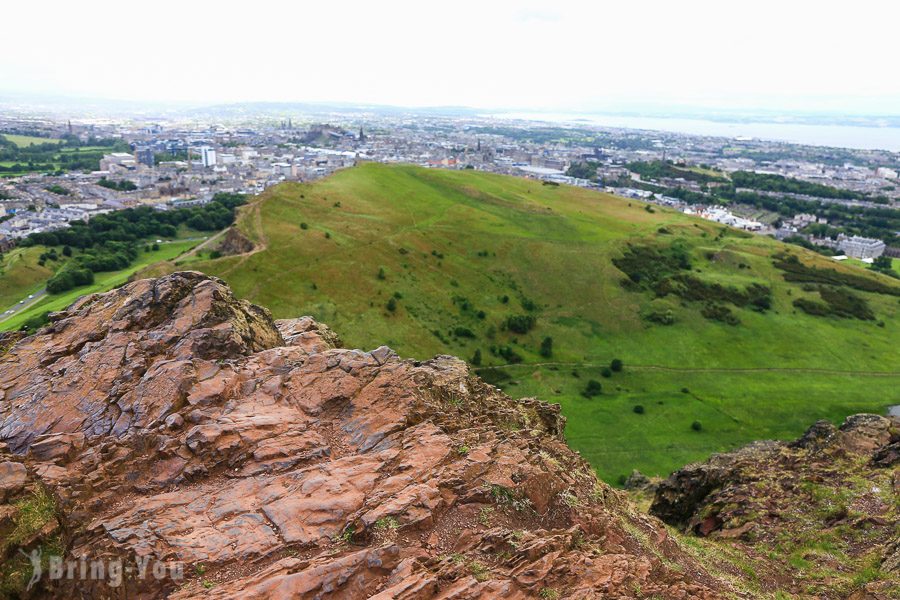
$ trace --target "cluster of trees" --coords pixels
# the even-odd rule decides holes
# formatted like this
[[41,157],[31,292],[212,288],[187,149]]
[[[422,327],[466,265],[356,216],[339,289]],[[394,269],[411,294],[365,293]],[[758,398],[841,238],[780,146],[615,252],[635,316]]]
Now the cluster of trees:
[[595,180],[597,176],[597,170],[598,166],[597,163],[589,162],[573,162],[566,171],[566,175],[580,179]]
[[[137,257],[140,242],[149,237],[174,237],[177,233],[177,227],[182,224],[201,231],[215,231],[229,226],[234,220],[236,207],[244,202],[245,196],[241,194],[222,193],[216,195],[213,201],[205,205],[168,211],[161,211],[148,207],[133,208],[97,216],[86,222],[76,221],[71,223],[69,228],[50,232],[33,233],[19,243],[23,246],[45,245],[50,247],[63,245],[63,255],[73,257],[48,281],[47,288],[51,293],[59,293],[75,287],[93,282],[93,273],[127,268]],[[55,251],[51,250],[45,257],[55,261]],[[73,256],[73,247],[81,252]]]
[[835,187],[772,174],[765,174],[743,171],[731,172],[731,179],[735,188],[747,188],[756,190],[798,194],[833,199],[844,199],[865,200],[869,199],[868,194],[840,189]]
[[505,325],[508,330],[520,334],[525,334],[535,327],[536,321],[535,317],[531,315],[515,315],[507,318]]
[[115,181],[107,179],[106,177],[102,177],[97,183],[101,186],[110,189],[120,191],[133,191],[137,189],[137,186],[132,181],[126,180]]
[[645,178],[655,179],[666,178],[679,178],[700,183],[721,182],[725,182],[729,181],[723,176],[719,175],[713,175],[678,167],[671,161],[660,161],[638,161],[629,163],[626,165],[629,170],[640,175]]
[[70,195],[70,191],[64,187],[57,184],[53,184],[45,187],[46,190],[54,194],[67,196]]
[[94,281],[94,273],[89,268],[78,265],[69,266],[67,263],[62,269],[49,279],[46,285],[47,291],[52,294],[62,293],[78,286],[92,284]]
[[893,268],[891,257],[884,255],[874,259],[874,260],[870,267],[871,270],[896,278],[900,278],[900,275]]
[[784,190],[770,189],[766,191],[789,193],[802,193],[824,198],[856,198],[878,203],[883,201],[883,197],[870,197],[863,194],[806,182],[784,178],[785,182],[757,178],[781,176],[766,176],[750,173],[750,177],[742,176],[737,172],[732,174],[733,185],[721,185],[709,194],[678,188],[662,189],[663,194],[694,204],[715,202],[726,204],[738,204],[750,206],[789,217],[802,213],[810,213],[828,220],[829,225],[811,224],[805,232],[816,236],[836,238],[839,233],[880,239],[889,245],[900,245],[900,212],[889,207],[853,206],[838,203],[767,194],[741,188],[747,188],[761,183],[764,187],[759,189],[784,187]]

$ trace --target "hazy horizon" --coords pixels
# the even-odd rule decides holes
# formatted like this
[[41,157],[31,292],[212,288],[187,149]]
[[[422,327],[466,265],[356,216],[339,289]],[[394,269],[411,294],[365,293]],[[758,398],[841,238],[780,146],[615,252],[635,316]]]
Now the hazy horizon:
[[262,0],[250,11],[223,6],[208,7],[165,0],[148,7],[97,0],[53,7],[52,16],[43,15],[37,5],[12,5],[6,13],[10,23],[41,23],[42,37],[34,39],[32,27],[12,27],[5,35],[10,48],[28,48],[28,52],[6,53],[0,61],[0,93],[175,104],[210,105],[252,102],[349,103],[419,108],[454,106],[479,109],[578,112],[661,110],[741,111],[888,116],[900,115],[900,82],[884,65],[892,54],[893,24],[900,8],[862,0],[849,9],[802,2],[786,4],[766,0],[739,14],[706,0],[678,4],[646,0],[625,5],[587,6],[574,1],[478,3],[464,0],[448,10],[411,2],[296,5]]

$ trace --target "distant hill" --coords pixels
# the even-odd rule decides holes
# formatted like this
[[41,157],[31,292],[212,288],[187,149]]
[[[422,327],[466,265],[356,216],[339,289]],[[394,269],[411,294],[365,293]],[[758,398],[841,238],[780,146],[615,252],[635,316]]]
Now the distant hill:
[[[514,396],[534,396],[561,403],[568,419],[567,438],[606,479],[614,482],[636,468],[650,475],[666,475],[677,467],[758,438],[793,438],[818,418],[838,421],[855,412],[881,412],[896,401],[900,383],[899,282],[800,249],[645,204],[587,190],[477,172],[365,164],[311,184],[286,183],[269,190],[241,211],[236,227],[256,247],[244,254],[158,265],[147,274],[190,268],[225,278],[239,296],[270,308],[277,318],[307,314],[331,325],[349,346],[370,349],[386,343],[402,355],[426,358],[442,352],[481,362],[481,375]],[[613,358],[623,361],[621,373],[608,368]]]

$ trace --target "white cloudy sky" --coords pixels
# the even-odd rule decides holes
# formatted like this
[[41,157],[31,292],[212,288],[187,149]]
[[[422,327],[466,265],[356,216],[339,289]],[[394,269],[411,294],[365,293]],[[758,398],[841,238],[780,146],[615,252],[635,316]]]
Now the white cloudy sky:
[[406,105],[462,105],[491,108],[575,110],[664,105],[900,113],[898,50],[900,4],[891,0],[789,0],[742,2],[723,0],[518,1],[458,0],[447,2],[377,0],[249,1],[154,0],[147,2],[82,0],[62,3],[17,2],[4,6],[0,62],[0,91],[25,91],[100,98],[202,102],[265,101],[345,101]]

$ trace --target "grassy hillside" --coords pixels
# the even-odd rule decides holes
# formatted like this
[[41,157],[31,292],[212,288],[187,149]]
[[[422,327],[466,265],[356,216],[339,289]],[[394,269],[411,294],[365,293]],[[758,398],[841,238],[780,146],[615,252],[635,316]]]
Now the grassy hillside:
[[[154,263],[173,259],[197,245],[198,238],[172,240],[159,245],[157,250],[140,249],[136,260],[129,267],[120,270],[95,273],[94,284],[77,287],[60,294],[44,294],[43,290],[48,278],[66,262],[64,256],[60,261],[42,266],[38,264],[38,256],[49,249],[43,246],[14,249],[3,257],[3,269],[0,273],[0,313],[16,305],[21,300],[25,300],[24,308],[12,315],[0,314],[0,332],[21,328],[28,320],[48,312],[63,310],[82,295],[106,291],[123,284],[135,273]],[[28,294],[35,294],[35,299],[27,299]]]
[[[758,438],[795,436],[818,418],[837,420],[857,411],[881,412],[900,395],[899,297],[841,287],[873,314],[870,320],[811,315],[793,306],[799,297],[823,307],[815,284],[784,281],[784,272],[773,265],[775,254],[791,252],[807,264],[858,275],[893,291],[900,283],[811,253],[640,203],[580,189],[481,173],[366,164],[312,184],[282,184],[242,209],[238,226],[258,247],[250,254],[189,262],[189,267],[222,277],[242,296],[270,308],[277,318],[309,314],[333,326],[350,346],[370,348],[386,343],[403,355],[424,358],[440,352],[471,358],[480,349],[485,376],[515,396],[533,395],[561,403],[569,420],[568,439],[611,482],[633,469],[660,475],[686,463]],[[679,255],[690,268],[668,274],[702,294],[770,288],[769,308],[687,298],[687,291],[660,297],[643,282],[622,286],[625,275],[615,264],[630,247],[656,249],[662,258],[645,261],[645,269]],[[602,393],[589,399],[581,395],[590,378],[602,383]],[[614,357],[624,361],[624,370],[604,377],[604,369]],[[541,355],[541,343],[552,337],[552,355]],[[724,311],[732,324],[702,316]]]
[[43,288],[46,281],[55,271],[48,266],[39,265],[39,256],[46,250],[41,247],[31,247],[29,248],[15,248],[4,254],[0,260],[0,314],[4,311],[21,300]]

